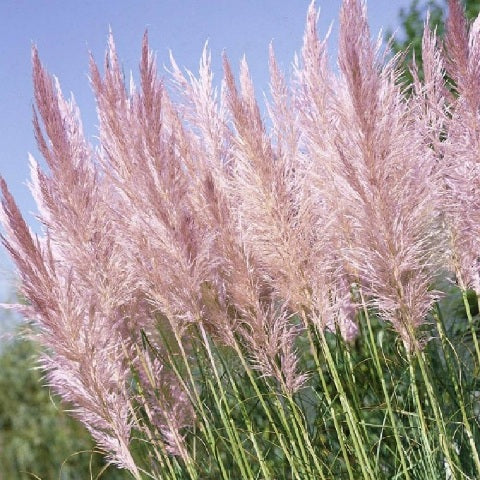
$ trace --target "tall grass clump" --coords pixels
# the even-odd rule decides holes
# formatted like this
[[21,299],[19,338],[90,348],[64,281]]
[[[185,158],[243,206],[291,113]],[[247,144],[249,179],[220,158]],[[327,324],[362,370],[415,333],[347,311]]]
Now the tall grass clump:
[[221,89],[214,88],[209,49],[203,51],[198,76],[179,68],[172,56],[167,83],[160,79],[145,35],[140,66],[140,85],[126,86],[111,36],[103,70],[91,59],[91,81],[97,104],[100,145],[95,149],[85,140],[77,107],[63,96],[58,81],[47,74],[34,48],[35,134],[48,171],[31,159],[31,185],[44,235],[32,235],[2,179],[4,244],[17,266],[28,307],[17,307],[36,324],[36,337],[46,350],[40,361],[48,383],[89,431],[109,461],[140,479],[471,479],[480,478],[480,361],[478,303],[480,279],[480,19],[468,26],[459,0],[451,0],[445,46],[427,26],[423,40],[423,80],[412,64],[413,85],[399,83],[399,59],[371,40],[363,1],[344,0],[341,8],[338,71],[330,69],[326,43],[316,32],[316,5],[309,7],[303,45],[288,80],[281,71],[270,47],[270,92],[265,119],[257,102],[246,59],[241,60],[238,81],[226,56]]

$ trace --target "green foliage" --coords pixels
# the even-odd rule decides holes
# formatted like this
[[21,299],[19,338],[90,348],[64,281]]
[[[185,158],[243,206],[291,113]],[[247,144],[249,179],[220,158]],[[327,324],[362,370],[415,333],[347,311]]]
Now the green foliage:
[[93,443],[88,433],[81,425],[66,414],[56,397],[52,396],[48,388],[42,386],[41,372],[35,368],[35,357],[40,352],[33,342],[19,336],[12,341],[2,345],[0,352],[0,480],[19,480],[39,477],[44,480],[79,480],[101,478],[105,480],[119,480],[128,476],[110,467],[103,472],[105,463],[101,455],[95,452]]

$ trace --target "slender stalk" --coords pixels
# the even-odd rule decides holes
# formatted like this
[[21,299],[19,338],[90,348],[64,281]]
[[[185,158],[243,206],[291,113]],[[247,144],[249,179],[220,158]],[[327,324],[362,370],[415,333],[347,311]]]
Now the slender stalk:
[[[145,411],[150,421],[150,425],[146,425],[142,430],[147,436],[149,442],[155,454],[156,459],[159,463],[163,471],[166,465],[168,471],[172,478],[177,478],[173,468],[170,457],[166,451],[163,442],[154,439],[150,430],[151,428],[155,428],[155,434],[157,438],[161,438],[161,434],[157,430],[151,420],[152,416],[148,402],[144,402]],[[150,373],[138,346],[137,347],[137,354],[149,378]],[[135,419],[135,423],[140,426],[144,423],[137,416],[134,408],[131,408],[131,414]],[[137,387],[141,396],[146,397],[142,386],[139,381]],[[128,352],[126,346],[122,345],[126,358],[129,358]],[[159,451],[158,446],[160,445],[161,451]],[[132,373],[135,374],[134,370]]]
[[[230,418],[226,414],[226,410],[228,409],[225,398],[223,394],[219,397],[217,391],[217,387],[221,392],[222,388],[218,383],[214,383],[208,378],[206,383],[209,389],[212,393],[223,424],[227,434],[227,436],[231,446],[231,450],[236,463],[240,470],[242,477],[240,478],[250,479],[254,479],[255,477],[245,456],[245,452],[238,434],[238,432]],[[219,380],[216,375],[215,381]]]
[[172,328],[176,341],[182,357],[183,363],[186,369],[188,378],[191,386],[191,390],[186,384],[181,373],[178,369],[176,362],[170,354],[170,363],[178,379],[186,392],[190,395],[193,390],[193,396],[191,399],[193,403],[200,411],[201,421],[199,422],[202,433],[206,436],[207,442],[212,453],[215,457],[219,465],[220,471],[224,480],[229,480],[230,476],[220,455],[217,454],[215,437],[209,425],[207,413],[204,408],[203,403],[200,397],[193,373],[190,367],[187,355],[184,348],[183,343],[176,330]]
[[361,419],[360,423],[364,436],[367,437],[368,435],[365,423],[363,418],[361,418],[361,403],[358,393],[357,388],[356,381],[350,348],[342,338],[340,332],[337,332],[337,338],[340,343],[339,350],[341,355],[346,359],[346,363],[348,367],[348,372],[346,378],[350,385],[350,393],[352,397],[353,403],[357,414]]
[[266,463],[263,455],[260,450],[255,434],[252,427],[252,423],[248,414],[245,408],[244,403],[241,398],[240,391],[238,390],[237,383],[235,382],[229,369],[223,363],[224,368],[227,372],[229,382],[233,390],[235,396],[238,400],[238,404],[242,413],[243,419],[247,427],[247,431],[250,439],[254,448],[264,479],[268,479],[272,478],[269,467]]
[[[293,471],[294,478],[299,478],[297,479],[302,480],[306,477],[299,476],[299,472],[297,470],[295,458],[291,456],[290,449],[288,445],[285,442],[284,436],[279,431],[270,409],[266,403],[254,377],[253,373],[245,359],[240,347],[236,341],[234,347],[237,354],[256,394],[267,416],[269,422],[277,436],[282,448],[283,452],[286,456]],[[292,447],[295,451],[295,456],[300,457],[300,453],[297,448],[294,441],[292,443]],[[284,427],[291,433],[288,422],[284,423]],[[281,413],[281,409],[278,413]],[[284,420],[284,417],[280,417]]]
[[[467,291],[464,289],[462,289],[462,297],[466,312],[471,333],[474,344],[475,350],[477,357],[477,372],[480,367],[480,347],[471,311],[470,305],[468,300]],[[480,306],[480,299],[477,298]]]
[[437,302],[435,306],[434,316],[441,341],[442,347],[446,361],[447,367],[449,371],[451,380],[454,386],[455,393],[460,407],[464,426],[474,461],[478,477],[480,478],[480,461],[476,444],[466,410],[461,384],[459,383],[454,371],[453,363],[451,358],[449,342],[445,330],[441,311]]
[[313,460],[316,470],[322,479],[326,480],[323,468],[319,462],[316,454],[311,443],[310,436],[306,430],[305,425],[303,419],[299,415],[298,410],[298,406],[295,402],[292,396],[284,389],[286,397],[289,403],[294,416],[295,421],[297,426],[294,428],[300,428],[302,435],[306,442],[307,448]]
[[[355,452],[359,453],[358,457],[360,465],[364,478],[376,478],[369,462],[368,455],[363,447],[367,444],[366,439],[361,436],[358,429],[359,420],[353,412],[344,389],[328,344],[324,331],[321,329],[317,329],[317,334],[320,339],[320,343],[324,357],[327,361],[327,365],[334,381],[335,386],[339,394],[340,401],[344,412],[346,414],[346,418],[349,429],[352,433],[352,439],[354,443]],[[321,371],[321,366],[317,356],[316,361],[319,372]],[[304,322],[308,322],[305,314],[303,317]],[[306,323],[307,332],[309,332],[309,325]],[[313,348],[315,346],[310,336]],[[328,391],[325,381],[325,391]]]
[[358,419],[352,410],[336,368],[334,360],[331,354],[325,334],[323,330],[318,331],[321,341],[322,349],[334,381],[336,388],[339,394],[341,404],[343,409],[346,414],[347,423],[351,432],[355,447],[355,451],[359,453],[360,467],[361,467],[364,478],[369,478],[373,480],[376,476],[370,464],[368,455],[364,448],[367,443],[366,439],[362,438],[358,429],[359,420]]
[[433,452],[428,435],[428,428],[419,394],[413,359],[409,351],[407,349],[407,361],[409,368],[410,378],[410,382],[417,411],[417,417],[420,421],[420,429],[422,442],[427,452],[426,456],[430,470],[430,478],[439,478],[439,473],[432,462],[434,457]]
[[[233,453],[242,474],[242,478],[249,479],[255,478],[248,461],[245,456],[245,452],[238,434],[237,430],[226,415],[226,410],[228,410],[228,404],[220,376],[217,368],[216,363],[210,348],[210,343],[202,324],[199,324],[199,329],[201,333],[204,347],[210,362],[215,378],[216,384],[214,385],[210,380],[208,384],[216,402],[221,418],[227,432],[228,437],[232,446]],[[218,397],[217,388],[220,393],[220,398]]]
[[434,391],[425,361],[424,355],[424,351],[418,351],[416,357],[418,361],[427,391],[427,395],[429,399],[434,415],[436,423],[439,428],[439,440],[452,474],[453,478],[457,478],[455,474],[456,469],[456,465],[451,456],[450,448],[447,441],[448,437],[445,427],[445,424],[441,410],[438,404],[437,398]]
[[367,326],[369,335],[370,345],[372,350],[374,363],[378,376],[380,380],[383,393],[387,408],[388,415],[393,429],[394,436],[402,467],[403,472],[407,480],[411,479],[405,458],[403,447],[397,425],[397,421],[393,410],[382,369],[378,351],[367,307],[361,291],[360,292],[364,316]]
[[[454,479],[455,477],[456,465],[452,458],[449,445],[448,445],[447,440],[448,436],[445,428],[445,424],[440,406],[438,405],[437,396],[436,396],[426,363],[424,353],[416,343],[415,345],[415,357],[412,357],[411,353],[407,351],[409,362],[417,361],[419,366],[423,381],[426,388],[428,400],[433,411],[435,422],[439,430],[439,440],[442,451],[444,454]],[[409,327],[409,335],[414,338],[414,333],[411,327]],[[412,372],[413,370],[413,362],[412,364]]]
[[[309,477],[307,478],[314,478],[310,463],[305,449],[303,443],[305,442],[309,443],[308,434],[305,433],[303,436],[300,432],[298,423],[295,419],[292,423],[293,427],[293,433],[296,438],[300,452],[303,462],[303,466],[308,473]],[[274,404],[281,419],[284,425],[289,425],[289,420],[285,414],[285,410],[283,405],[276,394],[274,394],[273,397]],[[323,479],[323,471],[321,475]]]
[[302,311],[302,318],[308,337],[310,345],[310,349],[314,359],[317,370],[322,386],[323,392],[327,401],[327,403],[334,425],[340,445],[343,458],[344,458],[347,470],[350,480],[355,480],[355,479],[350,462],[350,458],[346,449],[344,438],[345,435],[337,419],[337,413],[330,395],[327,384],[319,358],[308,320],[304,311]]

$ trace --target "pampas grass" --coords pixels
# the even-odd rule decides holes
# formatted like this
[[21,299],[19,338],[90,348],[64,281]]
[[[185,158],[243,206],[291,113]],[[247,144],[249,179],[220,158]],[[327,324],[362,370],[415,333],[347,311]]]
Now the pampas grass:
[[85,141],[75,101],[64,99],[58,82],[47,74],[34,48],[35,134],[50,171],[44,173],[33,158],[31,190],[37,202],[44,236],[33,237],[2,180],[4,244],[17,265],[28,306],[18,308],[36,324],[36,337],[46,349],[41,361],[49,385],[63,398],[113,464],[130,472],[135,479],[421,479],[480,478],[478,303],[478,158],[478,20],[470,28],[463,19],[459,1],[451,0],[446,49],[426,27],[423,45],[425,80],[420,81],[413,65],[414,84],[410,92],[399,81],[398,57],[390,58],[370,36],[363,1],[344,0],[340,15],[339,72],[329,69],[327,42],[317,36],[315,4],[309,8],[303,46],[290,79],[284,78],[270,46],[271,93],[265,120],[257,102],[246,59],[241,60],[238,83],[225,56],[222,88],[214,89],[208,49],[203,52],[198,76],[182,71],[171,57],[170,86],[177,90],[174,103],[166,83],[157,76],[155,59],[144,36],[139,85],[126,88],[111,35],[103,74],[91,59],[91,80],[97,103],[101,144],[96,150]]

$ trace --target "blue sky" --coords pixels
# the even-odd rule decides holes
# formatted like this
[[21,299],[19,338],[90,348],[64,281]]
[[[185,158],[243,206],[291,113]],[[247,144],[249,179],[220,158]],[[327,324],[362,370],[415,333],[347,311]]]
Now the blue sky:
[[[151,47],[156,51],[159,65],[168,64],[168,50],[172,50],[178,64],[196,71],[203,45],[208,38],[215,69],[220,73],[221,53],[224,49],[234,65],[245,53],[258,92],[268,90],[267,46],[272,40],[280,63],[288,72],[294,53],[301,45],[304,23],[309,0],[47,0],[0,0],[0,87],[0,173],[6,180],[29,223],[33,223],[31,213],[36,210],[26,185],[28,174],[28,151],[38,157],[31,125],[32,97],[30,51],[32,44],[36,44],[42,60],[50,71],[59,78],[64,93],[73,92],[81,110],[86,134],[93,139],[96,133],[95,106],[88,80],[88,52],[92,52],[97,61],[102,63],[109,26],[112,30],[125,72],[137,69],[143,32],[148,27]],[[376,35],[381,27],[397,29],[398,10],[410,4],[410,0],[369,0],[368,8],[372,34]],[[330,53],[335,54],[336,30],[340,0],[316,0],[321,10],[318,29],[323,35],[333,20],[334,29],[330,44]],[[6,290],[5,282],[11,282],[10,265],[3,251],[0,254],[0,300]]]

